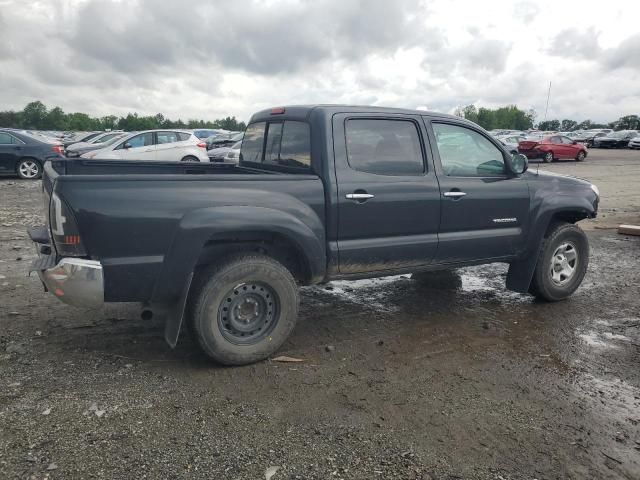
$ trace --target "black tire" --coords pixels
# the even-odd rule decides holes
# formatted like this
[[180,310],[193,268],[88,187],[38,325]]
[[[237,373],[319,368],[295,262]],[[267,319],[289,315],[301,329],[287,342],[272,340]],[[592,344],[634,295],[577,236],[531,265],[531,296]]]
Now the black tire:
[[550,152],[546,152],[543,157],[543,162],[546,163],[551,163],[554,159],[554,157],[553,152],[549,151]]
[[33,158],[27,158],[29,157],[20,159],[16,166],[16,172],[19,178],[26,180],[36,180],[41,178],[43,170],[41,165],[39,161]]
[[[589,261],[589,245],[587,237],[581,228],[574,224],[560,222],[552,225],[544,238],[539,257],[533,277],[529,292],[538,298],[550,302],[562,301],[572,295],[582,282],[586,273]],[[575,252],[574,271],[572,275],[559,282],[553,278],[558,273],[553,262],[554,256],[564,245],[569,245]]]
[[[197,276],[192,292],[193,306],[189,313],[192,330],[199,345],[207,356],[223,365],[241,365],[253,363],[269,357],[283,344],[295,327],[299,304],[299,294],[295,279],[283,265],[269,257],[257,254],[244,254],[232,258],[222,264],[208,268]],[[247,305],[254,310],[245,314],[252,317],[249,321],[240,314]],[[242,329],[252,329],[250,333]]]
[[586,156],[586,153],[582,150],[577,154],[576,159],[577,162],[581,162],[585,160]]
[[187,156],[183,158],[180,160],[183,162],[200,162],[200,161],[197,157],[193,156]]

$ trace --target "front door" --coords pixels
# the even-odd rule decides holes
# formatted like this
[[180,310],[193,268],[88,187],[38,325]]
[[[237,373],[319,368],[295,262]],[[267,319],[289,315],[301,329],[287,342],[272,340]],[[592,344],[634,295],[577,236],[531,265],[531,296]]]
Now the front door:
[[335,163],[337,183],[339,272],[347,274],[401,269],[431,263],[435,255],[438,243],[437,231],[440,218],[440,197],[437,179],[432,168],[426,160],[426,131],[418,116],[385,116],[361,114],[339,114],[334,116],[333,124]]
[[438,174],[442,195],[439,237],[440,241],[436,262],[441,263],[454,263],[503,258],[515,255],[524,244],[529,212],[529,192],[526,180],[507,171],[505,154],[487,134],[466,124],[458,124],[453,120],[441,121],[430,121],[435,156],[439,159]]

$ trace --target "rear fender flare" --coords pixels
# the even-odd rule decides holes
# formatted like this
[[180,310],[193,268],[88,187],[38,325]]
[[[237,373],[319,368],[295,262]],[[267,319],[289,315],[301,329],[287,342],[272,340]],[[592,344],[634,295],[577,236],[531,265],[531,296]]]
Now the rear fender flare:
[[170,249],[165,257],[161,273],[156,281],[151,300],[151,308],[167,315],[165,327],[165,338],[172,347],[176,345],[195,268],[203,248],[210,239],[233,241],[235,235],[249,233],[277,234],[293,242],[304,255],[311,277],[311,282],[316,283],[326,276],[326,255],[324,233],[324,226],[316,215],[309,214],[303,215],[305,222],[287,212],[270,208],[250,206],[225,206],[200,209],[190,212],[181,219]]

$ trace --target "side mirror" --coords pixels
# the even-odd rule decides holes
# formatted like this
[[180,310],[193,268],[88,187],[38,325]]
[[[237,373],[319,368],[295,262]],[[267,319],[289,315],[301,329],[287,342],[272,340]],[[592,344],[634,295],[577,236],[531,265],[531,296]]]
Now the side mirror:
[[528,159],[525,155],[521,154],[516,154],[512,156],[511,163],[511,167],[513,172],[519,175],[527,171],[528,167]]
[[131,144],[129,142],[125,142],[123,146],[124,149],[127,149],[132,148]]
[[574,140],[572,143],[574,145],[576,145],[578,142]]

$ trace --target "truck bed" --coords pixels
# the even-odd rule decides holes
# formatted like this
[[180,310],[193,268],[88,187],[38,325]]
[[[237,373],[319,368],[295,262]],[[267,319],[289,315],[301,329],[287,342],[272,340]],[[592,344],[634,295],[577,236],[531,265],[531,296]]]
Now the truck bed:
[[[179,246],[198,241],[197,235],[205,231],[220,235],[237,224],[242,224],[247,233],[267,228],[273,229],[280,216],[287,219],[287,223],[300,226],[324,251],[325,195],[322,180],[315,174],[284,173],[232,165],[75,159],[50,162],[45,165],[43,180],[46,202],[54,192],[68,205],[77,223],[89,258],[102,262],[105,274],[105,301],[146,301],[150,297],[167,255]],[[204,243],[216,240],[208,237],[192,250],[202,250]]]

